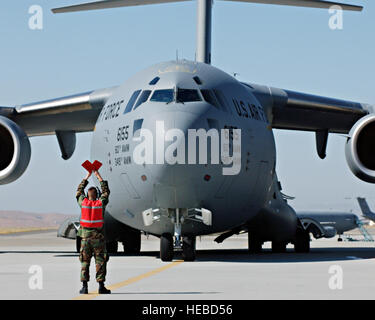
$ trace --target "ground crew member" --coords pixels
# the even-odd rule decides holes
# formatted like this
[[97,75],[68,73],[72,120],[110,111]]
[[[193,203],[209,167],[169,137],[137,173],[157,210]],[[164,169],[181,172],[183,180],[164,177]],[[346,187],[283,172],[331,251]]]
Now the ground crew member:
[[79,258],[81,263],[81,274],[80,278],[83,285],[80,291],[81,294],[88,294],[89,269],[92,256],[95,256],[96,272],[96,279],[99,284],[98,294],[109,294],[112,292],[106,288],[104,284],[106,275],[106,266],[108,259],[108,257],[103,229],[105,207],[108,203],[109,193],[108,182],[103,180],[98,171],[94,171],[95,176],[97,177],[100,183],[102,192],[99,198],[98,195],[98,190],[94,187],[90,187],[86,197],[84,190],[88,184],[88,180],[91,175],[91,172],[83,179],[78,188],[76,196],[78,203],[81,208],[80,226],[77,235],[82,238]]

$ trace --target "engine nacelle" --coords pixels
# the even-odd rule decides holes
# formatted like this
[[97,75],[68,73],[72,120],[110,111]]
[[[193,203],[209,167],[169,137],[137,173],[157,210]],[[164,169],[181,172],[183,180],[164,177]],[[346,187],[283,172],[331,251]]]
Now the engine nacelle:
[[6,117],[0,116],[0,184],[8,184],[18,179],[25,171],[29,163],[31,155],[31,146],[27,135],[16,123]]
[[349,137],[347,141],[345,150],[347,162],[352,172],[359,178],[364,181],[371,183],[375,183],[375,116],[373,113],[362,118],[354,125],[349,134]]

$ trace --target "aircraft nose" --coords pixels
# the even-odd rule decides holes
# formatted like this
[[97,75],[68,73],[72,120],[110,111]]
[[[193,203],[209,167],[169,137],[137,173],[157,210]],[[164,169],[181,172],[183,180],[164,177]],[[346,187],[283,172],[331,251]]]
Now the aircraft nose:
[[[187,208],[198,207],[205,197],[205,189],[208,183],[203,179],[213,172],[206,164],[198,164],[198,143],[192,147],[189,142],[189,130],[193,129],[197,130],[201,129],[208,130],[207,120],[198,115],[187,112],[169,112],[164,114],[159,115],[150,121],[150,125],[154,127],[154,140],[155,144],[154,153],[154,163],[148,166],[148,168],[153,178],[153,194],[157,207],[172,208]],[[193,161],[194,155],[195,150],[195,161]]]

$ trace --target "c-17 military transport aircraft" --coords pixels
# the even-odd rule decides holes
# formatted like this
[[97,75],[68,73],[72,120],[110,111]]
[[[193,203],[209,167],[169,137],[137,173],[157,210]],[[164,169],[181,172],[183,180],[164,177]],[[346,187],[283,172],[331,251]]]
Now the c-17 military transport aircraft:
[[[375,118],[373,106],[369,105],[241,82],[223,71],[211,65],[211,32],[212,0],[197,0],[197,42],[196,61],[179,60],[160,63],[140,72],[119,86],[36,103],[0,108],[0,184],[7,184],[19,178],[28,166],[31,151],[28,137],[43,135],[56,135],[64,159],[69,159],[75,150],[76,133],[93,131],[91,159],[103,162],[102,175],[109,180],[111,191],[110,202],[107,208],[105,223],[108,251],[116,251],[118,241],[122,242],[126,251],[136,253],[140,251],[141,231],[160,237],[160,256],[163,261],[173,260],[175,250],[181,250],[185,260],[195,260],[195,240],[198,235],[221,234],[221,241],[234,233],[248,232],[249,252],[260,252],[263,242],[272,241],[272,251],[283,252],[288,243],[293,243],[296,252],[309,252],[309,235],[283,194],[275,171],[276,153],[273,129],[315,131],[317,152],[324,159],[329,133],[347,134],[346,156],[350,169],[359,179],[375,184],[375,157],[372,157],[375,144]],[[53,13],[59,13],[183,1],[179,0],[107,0],[54,9]],[[242,2],[322,8],[338,5],[344,10],[362,11],[360,6],[317,0],[237,0]]]

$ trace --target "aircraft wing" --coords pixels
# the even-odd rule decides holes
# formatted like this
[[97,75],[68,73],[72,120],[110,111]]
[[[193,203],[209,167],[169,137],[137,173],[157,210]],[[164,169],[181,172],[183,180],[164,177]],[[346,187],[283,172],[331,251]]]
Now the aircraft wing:
[[[106,0],[102,1],[97,1],[80,4],[52,9],[52,13],[62,13],[84,11],[95,10],[124,7],[144,5],[167,3],[186,1],[191,1],[189,0]],[[264,4],[278,5],[291,6],[315,8],[324,8],[328,9],[334,6],[340,6],[342,10],[357,11],[362,11],[363,7],[361,6],[329,1],[323,0],[226,0],[229,1],[235,1],[251,3]]]
[[361,118],[368,114],[373,112],[373,106],[366,104],[319,96],[287,90],[252,84],[245,84],[252,89],[254,94],[266,109],[267,115],[273,128],[294,130],[315,131],[315,132],[324,131],[331,133],[340,133],[347,134],[356,122]]
[[13,107],[0,107],[0,116],[6,117],[18,124],[25,132],[28,136],[49,135],[59,132],[84,132],[93,130],[98,116],[107,100],[113,93],[116,87],[103,89],[82,93],[70,96]]

